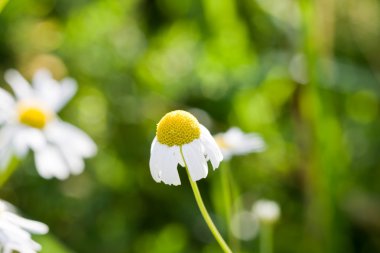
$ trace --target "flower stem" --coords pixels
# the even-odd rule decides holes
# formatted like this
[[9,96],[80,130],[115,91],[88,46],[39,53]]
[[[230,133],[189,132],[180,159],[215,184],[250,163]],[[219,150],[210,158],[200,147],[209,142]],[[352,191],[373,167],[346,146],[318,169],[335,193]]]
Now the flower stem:
[[273,251],[273,232],[272,227],[273,225],[269,223],[263,223],[261,224],[260,233],[260,253],[272,253]]
[[[232,213],[236,212],[240,207],[238,201],[236,201],[238,194],[238,190],[231,174],[230,164],[227,160],[227,162],[223,163],[223,167],[221,167],[220,171],[220,175],[221,185],[223,193],[224,209],[225,218],[227,227],[230,228],[231,226],[231,222]],[[235,251],[240,251],[240,246],[239,242],[233,235],[230,229],[229,230],[228,237],[228,241]]]
[[225,167],[221,170],[220,171],[220,175],[221,183],[223,194],[224,206],[225,212],[225,216],[228,228],[230,226],[230,222],[229,221],[231,218],[231,208],[232,202],[231,189],[231,185],[229,181],[229,166],[223,166]]
[[182,158],[184,161],[186,170],[190,183],[192,189],[198,206],[203,217],[211,232],[219,244],[222,249],[225,253],[232,253],[231,249],[229,247],[224,240],[214,224],[204,204],[197,185],[195,181],[192,180],[182,151],[182,147],[181,146],[180,150]]
[[19,162],[19,160],[15,157],[13,156],[10,160],[7,167],[1,172],[0,173],[0,187],[2,187],[5,183],[8,180],[15,170]]

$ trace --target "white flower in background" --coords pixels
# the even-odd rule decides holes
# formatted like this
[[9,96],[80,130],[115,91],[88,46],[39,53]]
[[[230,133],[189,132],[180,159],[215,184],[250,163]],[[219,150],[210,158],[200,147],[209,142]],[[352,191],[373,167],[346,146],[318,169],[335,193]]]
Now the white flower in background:
[[250,133],[246,134],[236,127],[232,127],[228,131],[224,133],[220,133],[214,136],[215,139],[222,152],[223,155],[226,160],[230,159],[233,155],[241,155],[256,152],[260,152],[264,150],[266,146],[262,138],[258,134]]
[[261,222],[266,223],[273,223],[277,221],[279,219],[280,215],[280,208],[278,204],[274,201],[268,200],[263,200],[257,200],[253,206],[252,211],[253,215],[258,218]]
[[179,185],[181,184],[176,165],[187,166],[192,180],[196,181],[206,177],[208,173],[207,161],[210,160],[213,168],[216,169],[219,165],[223,158],[222,154],[215,141],[208,130],[202,125],[198,121],[193,115],[185,111],[177,110],[166,114],[157,125],[156,137],[154,139],[151,148],[150,167],[151,175],[156,182],[163,182],[170,185]]
[[19,252],[22,253],[34,253],[42,249],[39,244],[32,240],[31,233],[38,234],[44,234],[48,232],[48,227],[44,224],[39,222],[26,219],[19,216],[14,212],[14,207],[8,203],[4,201],[0,200],[0,252],[5,253]]
[[84,168],[84,163],[83,159],[95,155],[97,149],[95,143],[81,130],[61,120],[57,114],[62,108],[72,97],[75,93],[77,89],[76,82],[72,79],[67,78],[59,82],[53,79],[50,72],[46,70],[41,70],[36,73],[32,81],[32,86],[15,70],[8,70],[5,74],[5,80],[9,83],[15,94],[15,98],[11,96],[8,92],[0,88],[0,125],[2,125],[0,132],[0,168],[5,168],[13,155],[19,158],[24,157],[30,149],[33,151],[37,170],[42,177],[47,179],[54,177],[62,180],[67,178],[71,174],[78,174],[82,172]]

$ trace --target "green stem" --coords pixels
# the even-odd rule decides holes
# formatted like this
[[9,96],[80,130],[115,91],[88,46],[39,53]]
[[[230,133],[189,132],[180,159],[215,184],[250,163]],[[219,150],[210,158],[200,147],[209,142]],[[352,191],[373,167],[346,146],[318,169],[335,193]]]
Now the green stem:
[[273,235],[272,224],[268,223],[261,223],[260,234],[260,253],[272,253],[273,251]]
[[192,189],[198,206],[203,217],[211,232],[219,244],[222,249],[225,253],[232,253],[231,249],[229,247],[224,240],[214,224],[204,204],[197,185],[195,181],[192,180],[189,171],[182,151],[182,147],[181,146],[180,150],[183,161],[184,161],[186,170],[190,183]]
[[228,228],[230,224],[231,214],[231,208],[232,202],[231,189],[231,185],[229,181],[229,169],[227,165],[225,164],[224,168],[220,170],[220,175],[221,183],[223,194],[224,205],[225,213],[225,217]]
[[[227,228],[229,228],[228,238],[230,243],[234,250],[239,251],[240,247],[239,242],[233,235],[230,229],[231,225],[231,221],[232,213],[237,211],[240,207],[235,202],[238,195],[236,185],[231,174],[230,164],[227,160],[220,169],[220,176],[222,189],[223,193],[224,207],[225,217]],[[234,207],[233,205],[234,202]]]
[[10,177],[13,173],[17,167],[19,160],[15,157],[13,156],[10,160],[8,164],[7,168],[4,169],[0,174],[0,187],[2,187]]

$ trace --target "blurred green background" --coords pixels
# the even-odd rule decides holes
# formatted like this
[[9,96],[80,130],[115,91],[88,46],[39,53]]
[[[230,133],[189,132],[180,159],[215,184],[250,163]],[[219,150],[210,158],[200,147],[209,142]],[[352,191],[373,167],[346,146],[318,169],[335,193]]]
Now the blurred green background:
[[[166,112],[176,109],[184,109],[192,112],[215,134],[236,125],[248,132],[260,132],[267,143],[267,150],[262,153],[233,158],[230,163],[233,179],[238,186],[246,210],[257,198],[275,199],[282,207],[282,216],[275,230],[275,253],[294,253],[367,253],[380,252],[380,122],[379,118],[380,70],[380,1],[376,0],[239,0],[176,1],[172,0],[39,0],[11,0],[0,14],[0,75],[8,68],[16,68],[30,79],[37,68],[49,68],[57,79],[70,76],[78,80],[79,92],[59,116],[85,130],[99,145],[98,156],[87,161],[86,171],[65,181],[44,180],[36,174],[32,155],[25,160],[0,193],[1,197],[19,207],[24,216],[48,223],[51,235],[38,238],[47,253],[75,252],[110,253],[138,252],[171,253],[220,252],[219,248],[202,220],[183,170],[180,170],[183,185],[176,187],[154,183],[149,171],[150,144],[154,137],[156,124]],[[220,169],[198,183],[207,206],[225,236],[228,229],[219,211],[223,197],[220,187]],[[241,242],[241,252],[258,252],[258,237]],[[0,86],[8,88],[2,77]]]

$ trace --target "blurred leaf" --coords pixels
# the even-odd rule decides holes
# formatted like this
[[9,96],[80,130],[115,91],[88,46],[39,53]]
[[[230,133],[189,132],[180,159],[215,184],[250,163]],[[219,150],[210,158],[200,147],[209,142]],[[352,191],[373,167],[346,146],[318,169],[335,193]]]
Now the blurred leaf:
[[4,8],[6,4],[7,4],[9,0],[0,0],[0,14],[1,12]]
[[75,252],[69,249],[61,242],[55,237],[53,235],[49,234],[46,235],[44,235],[34,236],[37,242],[41,244],[42,248],[43,249],[39,252],[42,253],[73,253]]

